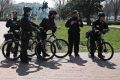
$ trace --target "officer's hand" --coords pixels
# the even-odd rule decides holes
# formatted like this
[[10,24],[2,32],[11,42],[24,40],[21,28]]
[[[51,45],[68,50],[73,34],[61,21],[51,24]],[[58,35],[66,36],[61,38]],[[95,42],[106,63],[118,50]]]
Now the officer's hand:
[[74,24],[78,22],[76,21],[71,21],[71,25],[73,25]]

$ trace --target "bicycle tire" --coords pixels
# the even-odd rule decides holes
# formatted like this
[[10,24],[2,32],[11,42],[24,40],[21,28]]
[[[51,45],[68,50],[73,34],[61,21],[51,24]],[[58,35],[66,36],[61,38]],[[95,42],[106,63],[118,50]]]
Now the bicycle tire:
[[[62,58],[66,57],[69,53],[68,52],[68,46],[69,48],[67,41],[66,41],[62,39],[57,39],[53,41],[54,46],[55,44],[56,50],[55,56],[58,58]],[[60,45],[58,47],[58,42]],[[60,44],[61,43],[63,44]],[[60,47],[61,47],[61,48],[60,49]],[[63,50],[62,51],[62,49],[63,49]],[[61,51],[60,52],[60,50],[61,50]],[[62,54],[63,53],[65,54]]]
[[31,48],[27,50],[29,50],[27,55],[30,57],[31,57],[35,55],[35,47],[37,43],[38,42],[33,42],[30,47]]
[[[105,53],[109,50],[108,49],[104,50],[102,50],[102,55],[104,55],[105,57],[101,57],[101,59],[105,61],[109,60],[113,57],[114,53],[114,50],[111,44],[107,42],[104,42],[100,45],[104,46],[102,45],[109,46],[111,52],[109,53]],[[106,57],[106,54],[110,54],[110,55],[107,59]],[[107,47],[106,46],[106,48],[107,48]],[[104,48],[103,47],[103,49],[104,49]]]
[[[15,52],[11,50],[15,48],[14,47],[15,44],[18,44],[18,49],[19,47],[20,49],[20,43],[19,45],[18,43],[11,40],[8,40],[7,42],[6,40],[2,47],[2,53],[5,58],[9,60],[13,61],[19,58],[20,56],[20,50],[18,50],[17,55],[17,57],[13,57],[12,59],[11,55],[10,57],[6,56],[6,49],[8,44],[12,44],[10,52],[10,55],[14,54],[13,52]],[[19,52],[19,53],[18,54],[18,52]],[[14,45],[13,45],[13,44],[14,44]]]
[[[44,53],[43,53],[43,51],[42,51],[43,48],[41,47],[42,45],[41,45],[41,42],[37,43],[36,47],[35,47],[35,53],[38,59],[46,61],[52,59],[55,56],[55,53],[56,53],[56,48],[55,48],[55,45],[52,42],[46,40],[44,42],[45,43],[45,49],[46,47],[49,47],[50,50],[48,51],[48,50],[45,50],[48,51],[48,52],[46,52],[46,54],[50,54],[50,56],[49,57],[45,57],[43,56]],[[51,51],[49,52],[49,51]]]

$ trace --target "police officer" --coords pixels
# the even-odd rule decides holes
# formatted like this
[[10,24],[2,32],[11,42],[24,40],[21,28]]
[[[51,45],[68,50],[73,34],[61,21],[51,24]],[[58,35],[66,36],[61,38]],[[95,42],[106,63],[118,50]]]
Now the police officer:
[[[18,20],[17,19],[17,11],[13,11],[12,13],[12,17],[14,18],[7,20],[6,27],[9,28],[8,34],[9,33],[11,33],[11,31],[14,35],[16,39],[19,39],[19,34],[18,36],[16,31],[20,31],[20,23],[19,25],[20,21]],[[11,56],[10,55],[10,51],[12,44],[8,44],[6,54],[7,57]],[[15,52],[13,56],[16,57],[17,56],[18,46],[16,43],[15,48]]]
[[[40,26],[39,24],[41,30],[42,27],[42,30],[39,31],[41,31],[41,38],[43,42],[47,37],[46,31],[47,32],[49,30],[50,30],[54,33],[55,33],[57,28],[55,23],[54,20],[57,14],[58,13],[54,10],[50,10],[49,13],[48,18],[44,18],[40,24]],[[43,53],[43,56],[50,56],[46,53]]]
[[27,53],[28,45],[32,30],[33,30],[37,29],[34,27],[37,26],[37,25],[30,21],[30,14],[31,8],[26,6],[23,8],[24,12],[23,17],[21,19],[21,23],[20,24],[22,33],[21,40],[21,52],[20,56],[21,62],[26,63],[30,62],[28,61],[32,59],[30,58],[28,58]]
[[[106,29],[108,30],[108,26],[104,20],[105,14],[103,12],[99,12],[98,15],[98,20],[94,21],[92,25],[92,31],[90,33],[90,50],[91,58],[94,58],[95,48],[96,44],[95,46],[95,40],[97,42],[98,46],[101,45],[101,33],[107,33],[105,32],[107,31],[104,32],[105,28]],[[102,46],[101,46],[99,47],[98,48],[98,57],[101,57],[99,58],[104,57],[102,54]]]
[[83,27],[83,24],[81,19],[80,18],[79,12],[76,10],[75,9],[72,13],[72,17],[66,22],[65,26],[68,28],[69,28],[68,33],[68,37],[69,49],[68,50],[69,56],[71,56],[73,48],[74,45],[74,49],[75,57],[79,57],[79,53],[78,55],[79,51],[79,47],[80,39],[80,27]]

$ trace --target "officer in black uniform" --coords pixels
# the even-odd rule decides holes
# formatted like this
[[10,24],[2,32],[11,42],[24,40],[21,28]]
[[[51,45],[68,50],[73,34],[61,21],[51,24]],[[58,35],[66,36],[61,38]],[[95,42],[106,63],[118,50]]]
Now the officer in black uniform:
[[[50,30],[54,33],[55,33],[57,28],[55,23],[54,20],[56,16],[57,12],[54,10],[50,10],[49,13],[48,18],[44,18],[40,24],[39,26],[41,27],[39,28],[43,30],[39,30],[42,32],[40,34],[42,35],[40,36],[43,42],[47,37],[46,31],[47,32],[49,30]],[[43,56],[50,56],[46,53],[43,53]],[[39,40],[39,39],[38,38],[38,40]]]
[[[98,15],[99,19],[93,22],[92,27],[92,31],[90,33],[90,50],[91,58],[94,58],[95,48],[96,44],[95,46],[95,40],[97,42],[98,46],[101,45],[101,33],[107,33],[106,32],[106,31],[104,32],[105,28],[106,30],[110,30],[108,28],[108,26],[104,20],[105,14],[103,12],[99,12]],[[98,57],[101,57],[99,58],[103,57],[105,57],[101,54],[102,50],[102,46],[98,48]]]
[[28,61],[32,59],[28,58],[27,53],[28,45],[31,34],[32,31],[37,29],[34,27],[37,26],[37,25],[30,21],[30,14],[31,8],[26,6],[23,8],[24,12],[23,17],[21,19],[21,23],[20,24],[22,33],[21,40],[21,52],[20,56],[21,62],[26,63],[30,62]]
[[[12,17],[14,18],[7,20],[6,27],[9,28],[8,34],[9,33],[11,33],[11,31],[14,35],[16,39],[19,39],[19,34],[18,36],[16,31],[20,31],[20,22],[21,21],[17,20],[17,11],[13,11],[12,13]],[[13,44],[8,44],[6,54],[7,57],[11,56],[10,55],[10,49],[12,45]],[[18,46],[16,43],[15,48],[15,52],[13,56],[16,57],[17,56]]]
[[79,53],[78,55],[79,51],[79,47],[80,39],[80,27],[83,27],[83,24],[81,19],[80,18],[79,12],[76,10],[75,9],[72,13],[72,17],[66,22],[65,26],[68,28],[69,28],[68,33],[68,37],[69,49],[68,50],[69,56],[71,56],[73,48],[74,45],[74,49],[75,57],[79,57]]

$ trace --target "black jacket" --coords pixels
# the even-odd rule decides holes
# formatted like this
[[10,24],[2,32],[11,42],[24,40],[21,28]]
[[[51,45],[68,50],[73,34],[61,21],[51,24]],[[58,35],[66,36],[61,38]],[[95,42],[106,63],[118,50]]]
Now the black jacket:
[[97,20],[93,22],[92,27],[93,31],[95,29],[96,30],[103,31],[105,29],[109,29],[107,23],[103,22],[105,21],[101,22],[99,21],[101,20]]
[[[76,33],[77,31],[77,33],[80,32],[80,27],[83,27],[83,23],[81,19],[76,17],[74,17],[70,18],[66,23],[65,25],[68,29],[69,27],[69,32],[71,32]],[[76,23],[72,24],[71,25],[72,21],[76,21]]]
[[20,21],[16,19],[18,18],[13,18],[15,19],[11,19],[7,20],[6,25],[7,28],[11,28],[9,30],[9,32],[14,32],[16,30],[20,30]]
[[30,21],[29,16],[27,15],[23,15],[22,19],[21,17],[20,25],[23,32],[30,32],[37,29],[34,27],[37,26],[37,25]]
[[52,30],[56,30],[56,28],[57,28],[55,24],[54,19],[46,18],[44,18],[40,24],[39,26],[43,28],[45,31]]

